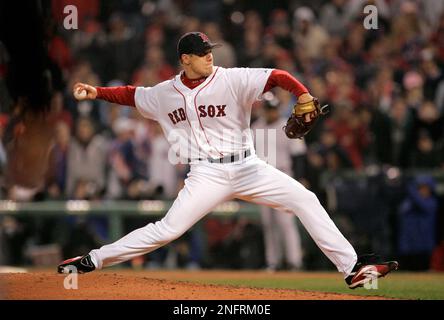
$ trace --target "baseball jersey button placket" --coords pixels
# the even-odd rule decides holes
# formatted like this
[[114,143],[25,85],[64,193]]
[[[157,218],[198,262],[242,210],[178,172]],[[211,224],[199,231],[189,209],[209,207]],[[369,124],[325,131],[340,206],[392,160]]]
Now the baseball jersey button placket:
[[188,97],[186,99],[187,103],[187,107],[190,109],[194,110],[193,100],[193,96],[190,94],[186,96]]
[[185,106],[189,112],[187,112],[187,115],[189,119],[189,123],[196,135],[195,138],[199,141],[196,141],[198,145],[197,146],[199,150],[203,147],[203,153],[202,155],[200,151],[196,157],[197,158],[204,158],[207,153],[207,151],[205,151],[206,147],[206,141],[202,141],[202,135],[200,132],[200,128],[198,122],[199,120],[195,117],[199,116],[196,113],[194,106],[193,101],[194,98],[192,93],[184,94]]
[[205,133],[202,129],[200,125],[199,113],[195,107],[194,102],[195,97],[192,93],[188,93],[186,97],[186,101],[187,107],[188,108],[192,111],[191,113],[192,115],[190,120],[194,130],[200,134],[198,134],[200,142],[202,146],[203,146],[205,151],[203,156],[204,158],[209,156],[215,158],[219,157],[219,153],[206,141],[205,137]]

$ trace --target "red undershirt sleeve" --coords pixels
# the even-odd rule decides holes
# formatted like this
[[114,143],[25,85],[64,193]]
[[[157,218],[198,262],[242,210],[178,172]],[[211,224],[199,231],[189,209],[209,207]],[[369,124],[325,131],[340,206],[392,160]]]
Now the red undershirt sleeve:
[[97,99],[105,100],[109,102],[118,104],[122,105],[135,107],[135,97],[136,87],[128,85],[129,86],[109,87],[96,87],[97,91]]
[[264,89],[264,93],[268,91],[277,86],[283,89],[292,93],[297,97],[298,97],[304,93],[309,93],[308,89],[300,82],[290,74],[286,71],[278,69],[274,69],[270,75]]

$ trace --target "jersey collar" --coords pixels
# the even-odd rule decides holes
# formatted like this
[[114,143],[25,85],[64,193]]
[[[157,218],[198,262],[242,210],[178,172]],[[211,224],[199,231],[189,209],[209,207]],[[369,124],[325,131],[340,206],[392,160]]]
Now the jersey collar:
[[180,91],[185,92],[194,92],[198,90],[207,84],[212,79],[219,68],[215,66],[213,69],[213,72],[201,83],[197,86],[195,88],[191,89],[184,84],[183,83],[181,79],[181,74],[185,71],[182,71],[174,77],[174,84]]

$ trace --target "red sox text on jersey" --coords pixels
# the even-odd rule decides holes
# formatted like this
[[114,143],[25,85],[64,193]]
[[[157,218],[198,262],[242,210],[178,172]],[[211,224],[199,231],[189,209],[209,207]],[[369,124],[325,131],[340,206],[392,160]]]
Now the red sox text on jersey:
[[[201,105],[197,108],[199,112],[199,117],[203,118],[208,116],[212,118],[217,117],[222,117],[226,116],[225,110],[226,106],[226,105]],[[168,114],[169,117],[173,124],[176,124],[181,121],[185,121],[187,118],[184,108],[181,107]]]

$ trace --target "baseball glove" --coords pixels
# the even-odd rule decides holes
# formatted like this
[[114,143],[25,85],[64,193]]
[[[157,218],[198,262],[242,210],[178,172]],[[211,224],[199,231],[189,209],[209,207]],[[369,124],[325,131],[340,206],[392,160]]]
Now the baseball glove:
[[319,102],[317,98],[313,98],[313,100],[303,103],[298,103],[294,106],[293,111],[285,126],[283,128],[288,138],[293,139],[300,139],[304,137],[313,127],[316,122],[320,116],[328,113],[327,109],[329,105],[325,105],[321,107]]

